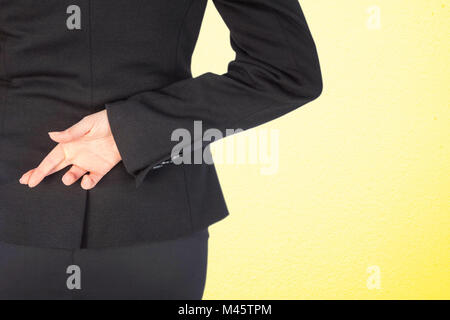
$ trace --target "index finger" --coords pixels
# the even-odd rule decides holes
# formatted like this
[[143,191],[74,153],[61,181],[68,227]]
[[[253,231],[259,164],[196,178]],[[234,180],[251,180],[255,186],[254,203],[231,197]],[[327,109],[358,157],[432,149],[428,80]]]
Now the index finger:
[[64,169],[60,165],[65,159],[65,154],[62,147],[59,143],[44,159],[34,171],[29,179],[28,186],[32,188],[36,186],[47,176],[55,172],[55,169],[58,168],[59,170]]

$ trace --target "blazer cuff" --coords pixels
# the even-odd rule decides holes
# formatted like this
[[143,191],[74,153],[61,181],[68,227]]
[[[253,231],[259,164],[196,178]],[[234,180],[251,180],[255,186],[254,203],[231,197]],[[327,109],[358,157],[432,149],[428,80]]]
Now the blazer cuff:
[[[161,137],[139,135],[139,126],[144,125],[135,116],[130,108],[129,101],[124,100],[105,105],[112,134],[117,146],[125,168],[130,175],[135,179],[137,189],[145,179],[147,175],[151,170],[155,170],[172,163],[171,157],[170,153],[161,155],[157,159],[157,149],[154,150],[155,156],[153,159],[147,157],[152,151],[152,140]],[[151,126],[151,123],[146,123],[147,127]]]

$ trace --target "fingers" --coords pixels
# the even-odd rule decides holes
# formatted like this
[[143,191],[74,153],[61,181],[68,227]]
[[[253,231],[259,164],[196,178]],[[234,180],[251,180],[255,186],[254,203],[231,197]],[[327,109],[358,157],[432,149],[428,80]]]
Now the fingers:
[[61,145],[57,145],[44,159],[37,168],[33,170],[29,178],[28,182],[28,186],[32,188],[36,186],[48,175],[54,172],[54,169],[58,167],[65,159],[65,154],[63,149]]
[[86,175],[85,174],[81,182],[81,187],[86,190],[89,190],[95,187],[99,181],[103,178],[103,175],[98,174],[94,173],[90,173]]
[[62,182],[67,186],[69,186],[76,182],[77,181],[84,175],[87,173],[87,170],[86,170],[75,165],[73,165],[66,173],[62,178]]
[[29,180],[30,177],[34,170],[34,169],[27,171],[20,179],[19,182],[22,184],[28,184]]
[[[73,185],[77,181],[82,177],[81,186],[83,189],[88,190],[93,189],[100,181],[104,175],[92,173],[86,174],[88,171],[80,167],[73,165],[66,173],[62,178],[62,182],[67,186]],[[30,178],[37,169],[33,169],[24,174],[21,178],[20,181],[21,184],[25,184],[31,185]]]
[[91,130],[93,126],[93,122],[90,117],[84,117],[81,121],[69,128],[63,131],[57,132],[50,132],[48,133],[51,139],[56,142],[61,143],[66,143],[80,138],[85,135]]

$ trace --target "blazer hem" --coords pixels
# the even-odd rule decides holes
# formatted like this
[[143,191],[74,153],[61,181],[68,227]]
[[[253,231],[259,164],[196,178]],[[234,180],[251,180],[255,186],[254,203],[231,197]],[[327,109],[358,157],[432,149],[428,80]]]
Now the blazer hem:
[[66,250],[93,249],[118,248],[121,247],[129,247],[156,242],[172,240],[187,236],[204,229],[224,219],[229,215],[229,211],[225,211],[214,216],[211,220],[200,223],[194,226],[189,230],[187,230],[165,236],[152,237],[150,233],[148,237],[137,240],[138,239],[121,240],[116,242],[110,241],[92,243],[85,247],[78,246],[64,245],[59,241],[49,241],[49,239],[42,239],[41,241],[35,240],[36,241],[21,240],[14,237],[8,237],[1,233],[0,234],[0,242],[13,245],[36,248],[42,248]]

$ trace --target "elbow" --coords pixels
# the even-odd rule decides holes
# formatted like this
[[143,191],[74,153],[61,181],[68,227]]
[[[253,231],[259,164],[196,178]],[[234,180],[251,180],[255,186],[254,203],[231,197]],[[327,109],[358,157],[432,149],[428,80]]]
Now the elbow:
[[309,84],[309,95],[310,101],[312,101],[316,99],[322,94],[323,90],[323,83],[322,76],[320,72],[318,72],[315,76],[313,80]]
[[323,81],[321,69],[317,59],[316,62],[312,64],[309,68],[303,72],[299,72],[296,76],[294,76],[297,81],[298,86],[299,86],[303,89],[299,91],[300,95],[304,98],[306,97],[309,101],[308,102],[312,101],[318,98],[322,94],[323,90]]
[[310,73],[306,78],[304,73],[295,75],[290,79],[293,79],[290,86],[292,100],[289,102],[293,102],[297,107],[299,107],[316,99],[322,94],[323,90],[323,84],[322,75],[319,68],[317,71],[318,72]]

